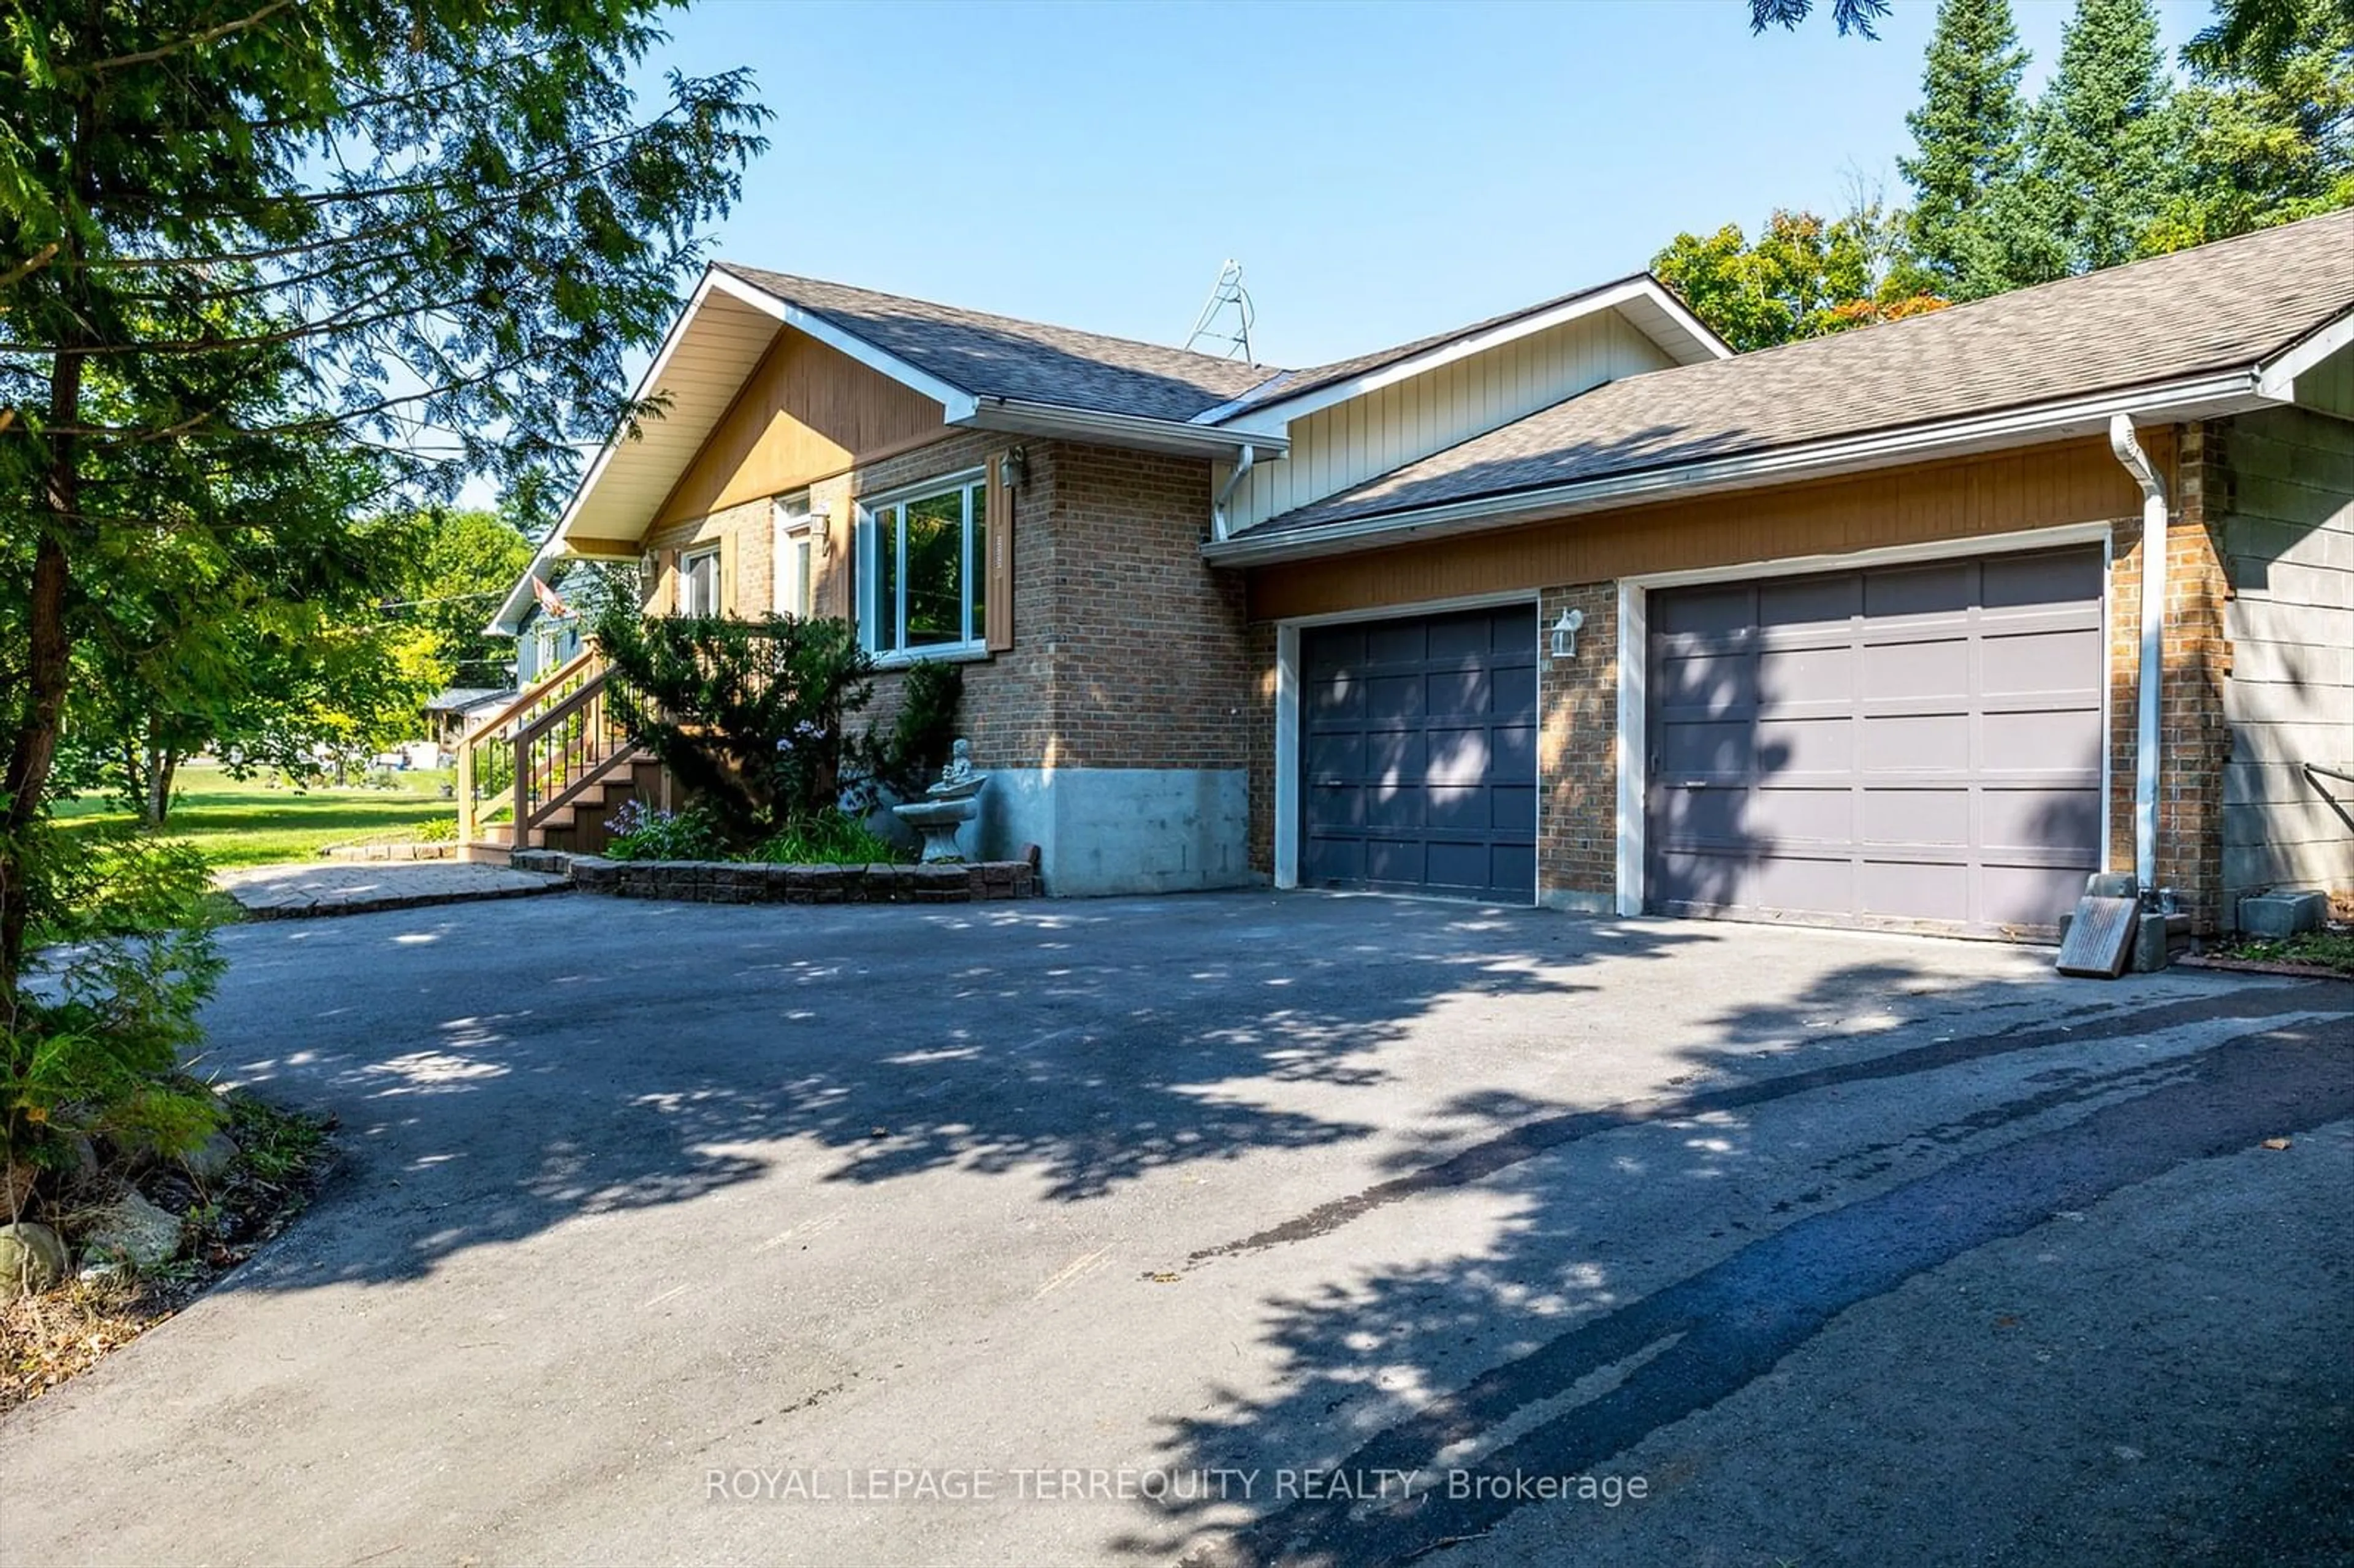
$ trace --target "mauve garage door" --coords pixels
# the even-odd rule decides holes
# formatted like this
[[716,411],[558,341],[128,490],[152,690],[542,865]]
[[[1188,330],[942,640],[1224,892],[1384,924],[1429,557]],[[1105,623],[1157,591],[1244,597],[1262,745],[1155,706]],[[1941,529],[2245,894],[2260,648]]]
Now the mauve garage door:
[[1649,598],[1647,903],[1659,911],[2001,936],[2045,936],[2097,865],[2100,842],[2105,666],[2101,607],[2104,560],[2097,547],[1657,591]]
[[1505,609],[1311,629],[1302,632],[1302,769],[1299,880],[1303,885],[1431,893],[1496,901],[1534,901],[1538,630],[1532,603]]

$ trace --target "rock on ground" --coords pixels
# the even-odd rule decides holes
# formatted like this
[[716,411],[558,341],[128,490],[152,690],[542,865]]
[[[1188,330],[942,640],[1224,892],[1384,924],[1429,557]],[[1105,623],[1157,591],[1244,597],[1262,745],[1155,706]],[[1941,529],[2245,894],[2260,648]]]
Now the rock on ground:
[[201,1182],[215,1181],[226,1173],[239,1153],[239,1145],[225,1132],[217,1130],[195,1150],[182,1157],[181,1163],[189,1175]]
[[133,1190],[102,1212],[82,1238],[85,1255],[119,1256],[139,1269],[152,1268],[172,1258],[179,1249],[183,1224],[179,1217],[154,1204]]
[[68,1259],[66,1249],[55,1231],[39,1224],[22,1223],[0,1225],[0,1303],[11,1302],[22,1295],[37,1293],[52,1287],[64,1274]]

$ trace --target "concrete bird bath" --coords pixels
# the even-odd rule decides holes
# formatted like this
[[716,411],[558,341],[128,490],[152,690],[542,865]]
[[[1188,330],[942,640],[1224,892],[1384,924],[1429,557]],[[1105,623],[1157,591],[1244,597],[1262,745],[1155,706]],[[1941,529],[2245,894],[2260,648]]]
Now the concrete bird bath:
[[925,800],[896,805],[892,809],[896,816],[923,835],[921,860],[924,863],[958,863],[965,859],[956,837],[961,825],[978,817],[978,796],[990,776],[972,769],[968,741],[960,737],[953,744],[951,758],[942,770],[940,779],[928,788]]

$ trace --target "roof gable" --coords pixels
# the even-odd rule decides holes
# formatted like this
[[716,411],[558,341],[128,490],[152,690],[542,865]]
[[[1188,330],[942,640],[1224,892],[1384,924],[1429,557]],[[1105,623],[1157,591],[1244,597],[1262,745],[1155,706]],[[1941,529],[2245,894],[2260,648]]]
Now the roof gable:
[[[2354,309],[2354,212],[2344,212],[1841,334],[1612,381],[1505,426],[1270,519],[1235,540],[1249,548],[1310,544],[1338,527],[1359,533],[1383,517],[1766,457],[1977,420],[1992,431],[2025,423],[2002,415],[2221,377],[2251,406],[2263,399],[2260,371],[2304,345],[2332,342],[2333,324]],[[2053,422],[2048,436],[2080,433]]]
[[1674,364],[1682,365],[1730,357],[1734,351],[1652,275],[1645,271],[1408,343],[1270,379],[1203,418],[1204,421],[1273,430],[1338,403],[1367,395],[1453,363],[1500,350],[1580,318],[1615,310]]

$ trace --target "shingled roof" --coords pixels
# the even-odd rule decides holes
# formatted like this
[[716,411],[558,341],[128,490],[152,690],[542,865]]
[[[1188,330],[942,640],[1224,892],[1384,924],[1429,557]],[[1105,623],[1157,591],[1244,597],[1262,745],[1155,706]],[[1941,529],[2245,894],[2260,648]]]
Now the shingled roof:
[[1612,381],[1513,423],[1260,524],[1235,537],[1257,546],[1409,511],[1790,448],[2250,367],[2269,359],[2354,307],[2354,212],[2343,212],[1850,333]]
[[1144,418],[1185,422],[1278,374],[1274,368],[1161,345],[1005,317],[722,261],[717,268],[863,340],[926,373],[976,397],[1004,398]]

